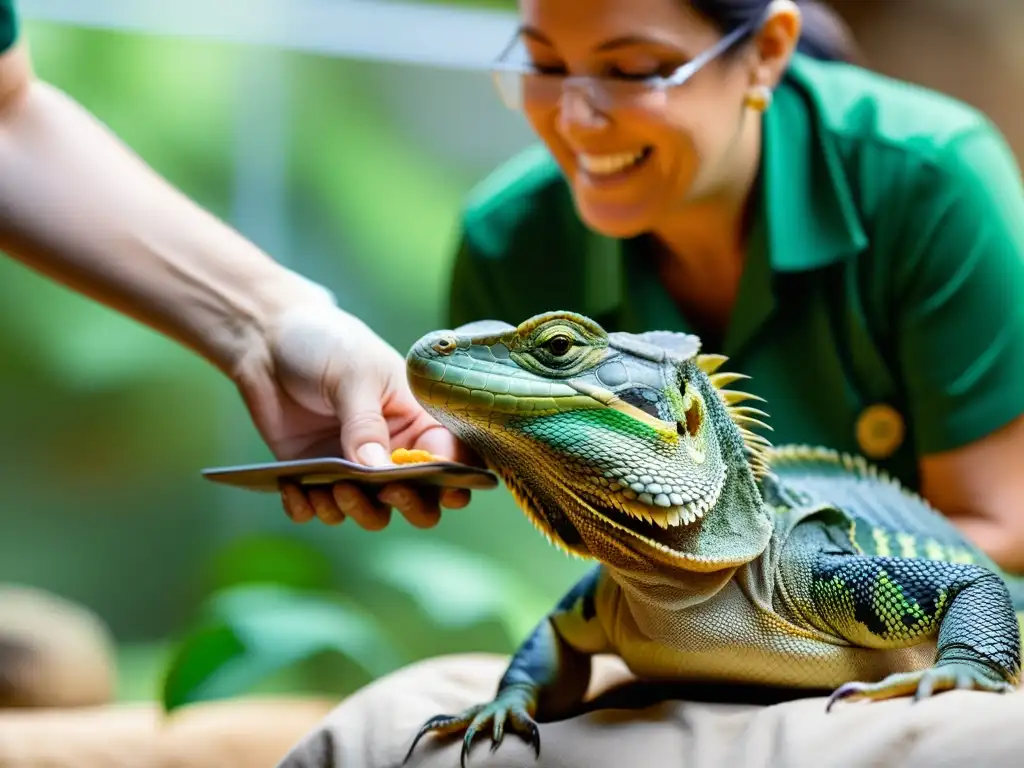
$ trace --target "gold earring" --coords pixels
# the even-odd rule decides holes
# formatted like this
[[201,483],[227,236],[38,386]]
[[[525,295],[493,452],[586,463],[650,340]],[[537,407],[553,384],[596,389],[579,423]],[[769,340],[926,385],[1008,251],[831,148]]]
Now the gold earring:
[[746,94],[744,100],[745,105],[757,111],[764,112],[770,106],[772,99],[772,93],[771,89],[764,85],[757,85],[749,89]]

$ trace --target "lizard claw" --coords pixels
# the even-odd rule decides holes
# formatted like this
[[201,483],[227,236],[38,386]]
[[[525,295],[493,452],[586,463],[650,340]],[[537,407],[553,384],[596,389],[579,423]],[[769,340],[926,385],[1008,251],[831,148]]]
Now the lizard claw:
[[1013,690],[1014,686],[998,677],[991,671],[978,665],[962,662],[952,662],[913,672],[893,674],[876,683],[849,682],[836,689],[829,698],[826,707],[826,712],[830,711],[834,703],[841,699],[866,699],[875,701],[905,696],[913,694],[912,701],[919,701],[940,692],[954,689],[977,690],[999,693],[1005,693]]
[[473,741],[490,725],[492,742],[490,752],[494,752],[500,747],[508,726],[534,748],[536,758],[540,756],[540,739],[538,727],[527,708],[518,696],[499,697],[487,705],[476,705],[457,715],[438,715],[426,721],[418,731],[403,762],[407,762],[423,736],[432,732],[438,735],[448,735],[464,731],[460,765],[465,768]]
[[477,710],[482,709],[482,706],[469,709],[462,716],[442,715],[434,716],[425,722],[418,730],[403,761],[403,765],[410,759],[419,741],[426,735],[431,732],[443,735],[454,733],[465,727],[463,720],[467,717],[472,718]]

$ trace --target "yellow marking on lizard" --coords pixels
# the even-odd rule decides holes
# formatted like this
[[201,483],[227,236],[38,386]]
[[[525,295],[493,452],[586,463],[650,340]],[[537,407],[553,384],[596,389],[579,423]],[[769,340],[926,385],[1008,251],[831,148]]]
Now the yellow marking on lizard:
[[900,556],[906,558],[916,558],[916,540],[913,535],[906,533],[897,533],[896,537],[900,550]]
[[949,560],[951,563],[964,564],[974,564],[975,560],[971,552],[963,548],[955,546],[948,546]]
[[925,541],[924,546],[925,556],[930,559],[935,560],[945,560],[945,553],[940,543],[934,539],[930,538]]
[[667,422],[646,412],[622,399],[609,390],[581,381],[572,381],[567,383],[582,394],[610,408],[625,414],[638,421],[647,425],[657,432],[660,438],[666,442],[673,443],[679,441],[679,436],[675,423]]
[[886,557],[891,555],[890,541],[886,532],[882,529],[876,527],[872,529],[872,537],[874,544],[876,554],[881,557]]
[[848,534],[852,547],[857,554],[866,554],[858,542],[856,537],[857,525],[857,521],[855,518],[851,518]]

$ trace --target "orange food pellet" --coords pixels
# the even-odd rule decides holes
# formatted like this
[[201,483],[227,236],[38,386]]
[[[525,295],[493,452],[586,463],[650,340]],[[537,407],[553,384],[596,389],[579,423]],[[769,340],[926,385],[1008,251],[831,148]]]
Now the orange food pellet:
[[413,450],[400,448],[393,451],[391,455],[391,460],[396,464],[408,464],[434,462],[443,460],[424,450],[415,449]]

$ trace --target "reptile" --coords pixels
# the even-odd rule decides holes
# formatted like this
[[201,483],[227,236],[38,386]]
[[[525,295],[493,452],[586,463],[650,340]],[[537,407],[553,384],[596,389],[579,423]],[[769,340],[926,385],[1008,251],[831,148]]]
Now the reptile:
[[1004,572],[920,496],[860,456],[820,446],[774,445],[765,435],[768,416],[737,383],[750,377],[722,369],[727,357],[702,352],[699,337],[681,332],[611,333],[583,314],[553,310],[515,325],[488,320],[427,334],[414,344],[406,357],[409,386],[426,410],[474,450],[503,481],[527,517],[556,548],[593,564],[513,653],[493,699],[458,713],[433,716],[415,734],[406,761],[422,737],[462,735],[462,766],[476,737],[489,732],[494,750],[510,730],[541,752],[537,720],[581,705],[589,682],[593,654],[616,654],[639,680],[746,684],[830,691],[826,712],[839,700],[909,698],[915,701],[955,688],[1004,693],[1019,686],[1021,665],[1021,578]]

